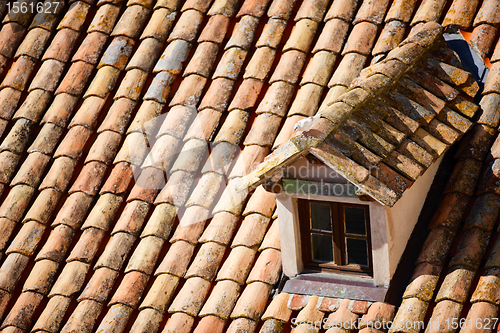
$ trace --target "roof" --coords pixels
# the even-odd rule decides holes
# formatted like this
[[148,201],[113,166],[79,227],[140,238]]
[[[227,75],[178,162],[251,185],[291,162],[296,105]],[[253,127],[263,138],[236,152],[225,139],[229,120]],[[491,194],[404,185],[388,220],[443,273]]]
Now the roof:
[[[185,0],[81,0],[58,6],[56,12],[7,14],[6,2],[0,3],[3,20],[0,30],[0,252],[0,329],[4,332],[210,332],[270,332],[290,329],[293,317],[309,319],[331,316],[340,321],[365,315],[369,318],[429,318],[432,312],[444,319],[460,312],[462,317],[497,316],[496,251],[491,251],[497,235],[494,221],[497,213],[498,142],[488,153],[500,120],[497,110],[500,101],[499,52],[494,52],[498,22],[497,1],[431,0],[418,1],[292,0]],[[474,125],[459,145],[456,167],[432,224],[413,279],[398,310],[388,304],[281,294],[273,297],[282,267],[274,195],[259,187],[250,195],[236,191],[242,179],[272,151],[289,140],[296,122],[316,113],[341,94],[371,61],[377,62],[404,39],[413,26],[432,21],[470,31],[470,42],[492,63]],[[474,190],[478,179],[485,174],[478,191]]]
[[278,171],[291,164],[299,157],[310,153],[334,169],[349,181],[381,203],[392,206],[414,182],[437,159],[472,126],[471,119],[479,107],[467,99],[475,96],[479,88],[471,73],[461,69],[460,61],[445,44],[440,25],[435,22],[429,22],[415,27],[407,38],[392,50],[380,61],[362,70],[359,77],[352,81],[346,91],[327,103],[326,107],[318,111],[319,118],[315,119],[308,129],[298,133],[268,156],[265,161],[243,179],[243,186],[254,187],[272,177]]

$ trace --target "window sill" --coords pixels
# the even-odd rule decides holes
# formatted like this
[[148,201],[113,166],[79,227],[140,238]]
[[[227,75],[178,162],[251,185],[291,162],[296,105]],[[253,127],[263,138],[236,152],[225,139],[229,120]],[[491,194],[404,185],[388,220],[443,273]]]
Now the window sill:
[[384,286],[380,287],[375,286],[372,279],[351,275],[316,273],[301,273],[301,274],[287,281],[284,286],[282,292],[297,294],[314,295],[337,298],[345,298],[355,300],[359,300],[377,302],[384,302],[388,288]]

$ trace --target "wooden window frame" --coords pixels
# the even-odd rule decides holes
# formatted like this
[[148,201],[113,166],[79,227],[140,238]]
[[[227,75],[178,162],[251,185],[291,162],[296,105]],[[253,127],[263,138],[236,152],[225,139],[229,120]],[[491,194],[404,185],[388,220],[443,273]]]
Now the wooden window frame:
[[[298,199],[298,204],[300,231],[302,246],[302,257],[305,269],[309,271],[334,272],[348,272],[373,277],[373,267],[369,210],[369,206],[365,205],[339,202],[321,201],[314,200]],[[311,203],[316,203],[326,205],[330,205],[332,216],[333,248],[333,254],[336,261],[341,263],[340,265],[332,263],[327,263],[314,261],[312,255],[310,215],[309,208]],[[366,225],[366,237],[351,234],[346,234],[342,207],[353,207],[365,209]],[[350,238],[362,239],[367,241],[368,262],[368,266],[350,265],[346,265],[347,255],[345,240],[347,235]],[[314,234],[323,234],[315,230]],[[328,235],[328,232],[323,233]]]

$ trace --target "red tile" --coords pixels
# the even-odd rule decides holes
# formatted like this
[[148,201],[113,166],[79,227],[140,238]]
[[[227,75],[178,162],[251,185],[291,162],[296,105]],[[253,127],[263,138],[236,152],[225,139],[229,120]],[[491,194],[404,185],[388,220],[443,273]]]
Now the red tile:
[[222,112],[226,110],[234,85],[234,81],[223,77],[213,80],[203,98],[200,103],[198,110],[202,110],[205,108],[210,108]]
[[260,1],[258,0],[248,0],[244,1],[240,8],[236,17],[241,17],[245,15],[249,15],[258,18],[262,17],[264,14],[271,1],[269,0]]
[[99,134],[96,140],[90,149],[88,154],[85,160],[85,164],[91,161],[98,161],[107,165],[111,164],[117,152],[119,145],[121,141],[121,135],[117,133],[110,131],[106,131]]
[[143,169],[140,175],[136,180],[136,183],[130,192],[127,198],[127,201],[136,200],[142,200],[146,202],[153,202],[155,198],[158,193],[165,185],[165,180],[164,176],[163,171],[155,168],[148,167],[148,168]]
[[203,14],[195,10],[187,10],[181,14],[173,30],[169,36],[168,39],[169,42],[173,40],[178,39],[184,40],[190,42],[195,39],[202,22]]
[[71,194],[75,192],[83,192],[87,194],[92,196],[97,194],[104,179],[106,171],[106,167],[103,163],[97,162],[90,162],[85,165],[70,189],[69,189],[68,193]]
[[[68,121],[75,107],[78,100],[78,97],[71,96],[70,94],[63,93],[55,96],[54,100],[42,119],[42,122],[47,123],[53,123],[49,125],[46,124],[42,129],[42,131],[47,130],[45,131],[57,132],[59,127],[66,127]],[[51,145],[52,149],[55,148],[56,141]],[[48,135],[47,138],[52,138],[52,135]],[[58,128],[54,128],[56,124]]]
[[108,305],[109,306],[118,303],[126,305],[132,308],[136,308],[138,305],[144,290],[148,281],[148,275],[137,271],[133,271],[125,274],[123,279],[115,292]]
[[282,55],[276,68],[274,72],[269,81],[270,84],[276,81],[282,81],[293,84],[298,81],[299,75],[305,62],[306,57],[304,53],[299,51],[291,50],[282,54]]
[[25,35],[27,28],[15,22],[4,23],[0,32],[0,54],[8,58],[12,58],[15,52],[19,45],[22,41]]
[[74,234],[74,230],[66,225],[59,225],[52,230],[48,238],[43,246],[40,250],[37,255],[36,260],[47,259],[60,263],[65,257],[73,238]]
[[168,310],[170,313],[177,312],[183,312],[188,314],[192,316],[196,316],[200,310],[207,296],[208,292],[210,288],[210,282],[198,277],[193,277],[188,279],[179,291],[175,297],[173,301]]
[[71,55],[76,41],[80,32],[69,29],[62,29],[55,35],[50,45],[45,52],[43,56],[42,61],[50,59],[54,59],[63,62],[67,62]]
[[60,209],[56,217],[51,225],[54,227],[60,224],[66,225],[76,229],[80,227],[86,216],[89,210],[92,203],[93,199],[92,197],[82,192],[76,192],[67,197],[63,205]]
[[33,292],[25,292],[21,293],[19,297],[11,308],[9,313],[3,321],[2,328],[4,328],[7,326],[15,326],[22,329],[23,331],[28,329],[32,322],[32,317],[43,298],[43,295]]
[[377,26],[370,22],[361,22],[356,24],[350,34],[341,55],[345,55],[348,53],[357,53],[363,55],[369,55],[374,44],[377,33]]
[[292,310],[293,311],[298,311],[305,307],[308,303],[310,296],[306,295],[301,295],[295,294],[289,299],[288,304],[288,308]]
[[28,81],[34,68],[35,63],[33,59],[29,57],[25,56],[21,56],[14,62],[1,83],[0,88],[9,87],[17,90],[22,91],[26,88]]
[[181,9],[181,12],[183,12],[189,9],[194,9],[203,13],[206,13],[210,6],[210,4],[205,2],[201,0],[187,0],[183,5]]
[[218,44],[222,43],[228,27],[229,22],[229,18],[224,15],[215,15],[211,16],[206,25],[202,31],[198,39],[198,43],[200,43],[208,41],[213,42]]
[[310,1],[304,1],[301,5],[295,17],[295,21],[306,18],[313,20],[317,22],[321,22],[321,21],[329,3],[329,2],[324,0],[318,1],[314,1],[308,0]]
[[150,207],[150,204],[139,200],[136,200],[128,202],[115,225],[111,234],[114,234],[120,232],[126,232],[132,235],[137,236],[137,234],[141,229],[146,217]]
[[115,165],[103,186],[102,186],[100,194],[106,193],[108,192],[116,194],[121,194],[125,192],[129,186],[132,180],[133,176],[133,172],[132,168],[129,164],[121,162]]
[[83,61],[91,65],[97,64],[97,62],[102,52],[107,39],[107,35],[100,32],[94,32],[88,34],[72,57],[73,62],[79,61]]
[[92,64],[89,64],[83,61],[75,61],[71,66],[56,90],[56,94],[65,93],[73,95],[78,96],[82,95],[91,75],[94,68]]
[[295,0],[286,0],[284,1],[273,1],[271,4],[267,13],[267,16],[271,18],[277,18],[285,20],[289,19],[292,13],[293,6],[295,2]]
[[186,274],[186,278],[197,276],[205,279],[209,281],[214,279],[226,249],[226,247],[216,243],[212,242],[207,242],[202,245],[199,250],[189,268]]
[[93,261],[101,243],[104,237],[104,231],[96,228],[86,228],[83,232],[68,257],[66,261],[78,260],[89,264]]
[[54,154],[54,158],[66,156],[72,159],[78,159],[81,155],[86,144],[92,133],[92,131],[88,129],[83,126],[74,126],[69,130],[67,134],[59,145],[57,149]]
[[78,298],[78,302],[81,302],[85,300],[92,300],[101,303],[105,303],[110,294],[114,284],[119,274],[115,271],[106,267],[102,267],[95,270],[90,280],[87,284]]

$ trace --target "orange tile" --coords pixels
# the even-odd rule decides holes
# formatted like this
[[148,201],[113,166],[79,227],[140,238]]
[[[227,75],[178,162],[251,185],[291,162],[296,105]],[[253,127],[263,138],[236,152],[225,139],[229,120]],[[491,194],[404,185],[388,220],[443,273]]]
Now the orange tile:
[[35,221],[30,221],[25,223],[24,223],[13,240],[11,242],[9,246],[5,252],[6,254],[13,253],[20,253],[26,256],[30,257],[33,255],[36,248],[39,244],[43,233],[45,230],[45,225],[39,223]]
[[5,318],[2,324],[2,329],[8,326],[15,326],[19,328],[23,331],[27,330],[31,324],[33,319],[32,317],[43,298],[43,295],[33,292],[25,292],[20,294],[19,298],[18,298],[8,314]]
[[69,8],[66,12],[63,18],[58,25],[57,29],[68,28],[77,31],[79,31],[85,21],[91,5],[89,5],[81,1],[78,1],[71,4]]
[[[487,326],[485,329],[485,324],[479,326],[479,323],[488,323],[493,317],[494,319],[498,312],[498,306],[491,304],[487,302],[478,302],[473,304],[469,311],[465,320],[466,326],[460,330],[465,333],[476,332],[486,332],[490,330]],[[477,327],[475,323],[478,323]]]
[[224,320],[228,319],[240,294],[240,285],[236,282],[227,280],[223,280],[216,283],[211,293],[200,312],[199,315],[203,317],[208,316],[216,316],[221,318]]
[[290,296],[289,294],[282,292],[275,296],[271,302],[266,309],[262,316],[262,320],[275,319],[284,322],[288,322],[292,313],[292,311],[287,306]]
[[454,0],[447,12],[442,22],[442,26],[456,26],[463,29],[467,29],[471,26],[479,1],[472,1]]
[[110,34],[113,28],[118,17],[121,8],[117,5],[111,4],[104,4],[99,7],[94,17],[87,30],[89,34],[92,33],[98,32],[106,35]]
[[76,293],[78,293],[83,285],[86,276],[89,269],[89,265],[78,261],[71,261],[65,265],[62,271],[54,284],[50,290],[49,297],[56,295],[60,295],[68,297],[76,296]]
[[217,281],[224,280],[231,280],[236,282],[240,284],[244,284],[251,268],[253,263],[256,251],[252,249],[248,248],[244,246],[239,246],[232,249],[222,266],[217,275]]
[[53,260],[60,263],[64,259],[67,252],[71,243],[72,239],[74,235],[74,230],[66,225],[61,224],[53,229],[45,243],[36,256],[36,260],[45,259]]
[[159,312],[163,314],[169,305],[174,296],[174,292],[175,292],[179,282],[179,277],[169,274],[161,274],[156,276],[153,283],[151,287],[145,296],[140,306],[141,312],[148,308],[152,308]]
[[51,59],[57,60],[61,62],[67,62],[70,58],[74,46],[77,39],[80,33],[71,29],[62,29],[57,32],[52,41],[50,45],[45,52],[43,56],[42,61],[46,60]]
[[153,201],[160,189],[164,187],[165,181],[163,171],[155,168],[148,167],[143,170],[140,175],[131,191],[127,198],[127,201],[138,200],[142,200],[146,202],[153,202]]
[[82,330],[91,331],[100,312],[103,306],[102,304],[95,301],[89,300],[85,300],[80,302],[75,309],[62,328],[61,332],[67,333],[72,332],[76,330]]
[[198,43],[207,42],[212,42],[218,44],[222,43],[228,27],[229,23],[229,18],[224,15],[215,15],[211,16],[206,25],[203,29],[198,39]]
[[125,36],[133,39],[138,38],[140,34],[150,10],[142,6],[138,5],[132,5],[127,7],[127,8],[120,17],[115,26],[110,36]]
[[129,306],[127,307],[135,308],[138,306],[145,288],[148,281],[149,277],[148,275],[141,272],[136,271],[132,271],[126,273],[121,282],[110,301],[108,306],[112,306],[116,304],[123,304]]
[[[66,126],[79,98],[66,93],[60,93],[62,94],[57,94],[42,120],[42,122],[50,123],[62,127]],[[51,138],[52,136],[48,134],[47,138]],[[41,129],[44,130],[45,126]],[[54,128],[52,131],[56,131]]]
[[130,100],[127,98],[120,98],[115,100],[107,113],[105,118],[100,125],[97,131],[99,133],[106,131],[112,131],[120,134],[124,134],[130,121],[133,109],[135,108],[136,104],[135,102]]
[[66,312],[70,302],[69,298],[62,296],[56,296],[51,298],[50,298],[47,304],[33,326],[33,330],[45,330],[51,332],[57,331],[60,327],[61,321],[61,315]]
[[54,227],[61,224],[69,226],[75,229],[79,227],[85,218],[88,211],[91,205],[93,200],[92,196],[90,196],[82,192],[76,192],[66,198],[63,205],[58,212],[54,220],[51,225]]
[[88,228],[93,227],[105,231],[107,231],[114,220],[120,206],[123,200],[123,198],[119,196],[107,193],[100,195],[100,196],[90,212],[86,218],[81,228],[82,230]]
[[95,228],[86,228],[83,232],[71,251],[67,259],[69,261],[76,260],[90,264],[93,260],[104,237],[104,233],[102,230]]
[[10,238],[13,234],[14,229],[17,223],[16,222],[6,218],[0,218],[0,250],[4,251],[6,247],[9,243],[10,242]]
[[194,245],[184,241],[179,241],[172,244],[169,249],[167,253],[158,267],[155,274],[168,273],[179,277],[183,277],[185,273],[193,255],[194,249]]
[[173,29],[173,30],[169,36],[167,41],[170,42],[176,39],[179,39],[191,42],[195,39],[202,22],[203,14],[196,10],[187,10],[180,15],[179,19]]
[[38,28],[30,30],[17,50],[14,57],[16,58],[22,55],[28,56],[36,59],[40,59],[50,36],[50,32],[44,29]]
[[0,217],[5,217],[9,219],[14,221],[19,222],[22,216],[26,210],[29,202],[34,192],[33,188],[26,185],[18,185],[12,188],[11,188],[7,196],[3,201],[0,207]]
[[276,18],[280,19],[287,20],[290,18],[295,0],[286,0],[282,2],[274,1],[273,1],[270,6],[267,13],[267,16],[271,18]]
[[114,329],[120,331],[124,331],[129,320],[132,314],[133,310],[131,307],[121,304],[113,304],[109,309],[97,328],[97,331],[108,331]]
[[271,291],[271,286],[261,282],[254,282],[247,285],[243,291],[234,308],[231,314],[232,319],[243,317],[248,318],[255,320],[259,320],[263,313],[267,304],[269,295]]
[[[82,61],[87,63],[91,65],[96,65],[99,58],[102,53],[105,44],[107,40],[107,35],[101,32],[90,32],[81,43],[78,49],[73,55],[72,60],[73,62]],[[109,5],[104,5],[100,9]]]
[[269,0],[260,1],[254,0],[248,0],[244,1],[240,8],[236,17],[241,17],[245,15],[249,15],[257,18],[261,18],[264,14],[271,1]]
[[26,33],[26,27],[23,26],[15,22],[10,22],[2,25],[2,29],[0,31],[0,54],[8,58],[12,58],[16,50],[22,41]]
[[101,303],[105,303],[109,296],[119,274],[115,271],[106,267],[102,267],[95,270],[86,286],[82,291],[78,298],[78,302],[83,302],[86,300],[92,300]]
[[141,310],[135,319],[134,323],[131,328],[130,327],[131,332],[157,332],[159,329],[160,323],[163,317],[162,313],[161,313],[154,309],[150,308],[146,308]]
[[181,312],[177,312],[172,314],[165,325],[162,332],[165,333],[190,333],[194,322],[194,318],[187,314]]
[[394,1],[391,5],[385,17],[384,21],[388,23],[385,24],[389,24],[395,20],[401,21],[407,23],[411,20],[417,1],[413,0],[408,2],[403,0]]
[[176,16],[176,13],[169,9],[156,6],[156,7],[148,23],[142,32],[141,39],[147,38],[149,37],[157,39],[162,43],[164,42],[172,28],[173,23]]
[[193,277],[188,279],[175,297],[168,310],[170,312],[168,313],[183,312],[191,316],[196,316],[200,310],[207,296],[207,294],[210,288],[210,282],[198,277]]
[[133,177],[133,171],[131,166],[125,163],[121,162],[115,165],[103,186],[102,186],[100,194],[104,193],[108,193],[120,194],[124,193],[127,189]]
[[225,321],[215,316],[207,316],[202,318],[194,330],[193,333],[199,333],[203,332],[208,333],[218,333],[218,332],[222,333],[224,328],[225,322]]
[[1,83],[0,88],[9,87],[21,91],[25,89],[27,85],[27,81],[31,74],[34,68],[34,60],[27,56],[21,56],[14,62]]
[[234,85],[234,81],[223,77],[219,77],[213,80],[201,101],[198,109],[201,110],[208,108],[221,112],[225,111],[228,105],[230,98]]
[[164,243],[164,240],[160,238],[152,236],[142,238],[137,246],[134,251],[125,269],[126,273],[134,271],[138,271],[148,275],[152,273],[156,265],[158,258],[160,252]]
[[106,168],[105,164],[98,162],[93,161],[86,164],[82,169],[80,173],[74,182],[72,186],[68,191],[69,195],[75,192],[83,192],[89,195],[95,195],[98,193],[104,178],[106,172]]
[[144,223],[150,207],[149,203],[139,200],[135,200],[128,202],[115,225],[111,233],[112,235],[119,232],[126,232],[132,235],[136,236],[140,231]]
[[291,84],[295,84],[298,81],[299,75],[304,65],[306,56],[303,52],[295,50],[291,50],[282,54],[277,66],[274,71],[268,83],[272,83],[278,81],[283,81]]
[[95,265],[96,268],[105,267],[115,270],[120,270],[124,262],[127,258],[129,253],[135,240],[133,236],[125,232],[120,232],[113,235],[108,242],[103,252],[98,259]]

